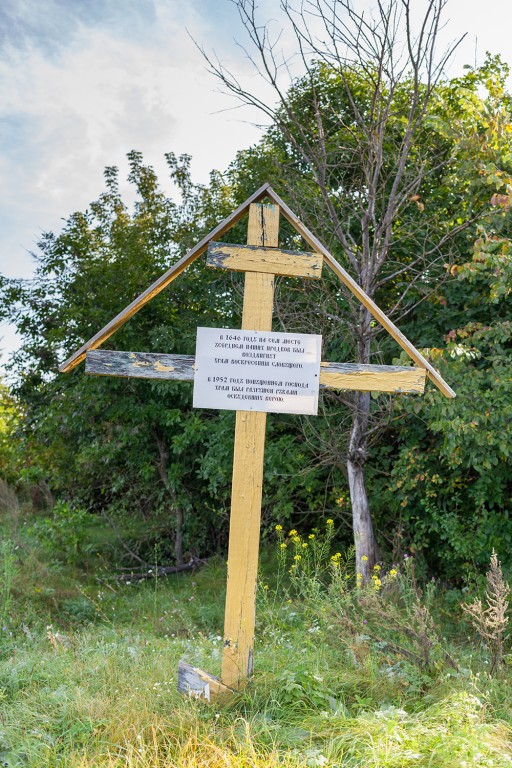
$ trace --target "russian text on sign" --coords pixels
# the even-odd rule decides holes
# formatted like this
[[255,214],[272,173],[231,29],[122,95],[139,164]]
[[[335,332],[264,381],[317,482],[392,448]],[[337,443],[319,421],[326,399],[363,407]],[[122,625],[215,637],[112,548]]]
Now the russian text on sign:
[[199,328],[197,332],[193,407],[313,415],[317,414],[320,373],[321,336],[312,334],[296,334],[261,331],[241,331],[237,329]]

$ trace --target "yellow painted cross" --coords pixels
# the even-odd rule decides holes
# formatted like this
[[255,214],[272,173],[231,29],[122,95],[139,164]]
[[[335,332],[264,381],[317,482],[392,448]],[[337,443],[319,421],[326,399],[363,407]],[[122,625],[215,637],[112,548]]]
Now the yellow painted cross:
[[[86,356],[86,372],[91,374],[194,381],[194,356],[110,351],[100,351],[96,348],[145,304],[180,274],[196,258],[208,248],[207,264],[212,267],[246,272],[241,330],[271,331],[275,275],[290,275],[319,280],[324,260],[416,363],[418,367],[356,365],[322,362],[320,372],[320,388],[352,389],[391,392],[423,392],[426,375],[448,398],[456,395],[438,373],[351,278],[319,241],[295,216],[269,185],[265,185],[241,206],[61,366],[62,373],[71,370]],[[234,453],[222,670],[220,679],[181,661],[178,676],[178,689],[206,698],[227,696],[243,688],[253,670],[253,649],[266,417],[265,412],[237,410]],[[311,253],[279,250],[278,243],[280,211],[315,251]],[[249,216],[247,246],[218,243],[218,238],[235,224],[248,210]],[[257,201],[269,197],[272,203],[263,206]]]

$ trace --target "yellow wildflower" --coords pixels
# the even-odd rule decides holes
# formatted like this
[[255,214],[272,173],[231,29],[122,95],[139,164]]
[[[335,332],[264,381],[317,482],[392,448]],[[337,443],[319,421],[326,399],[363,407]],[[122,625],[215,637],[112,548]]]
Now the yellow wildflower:
[[287,548],[287,544],[283,542],[280,544],[280,548],[282,549],[286,549]]
[[293,542],[297,544],[298,542],[299,544],[301,540],[299,535],[293,537]]
[[292,536],[297,536],[297,531],[294,529],[293,529],[289,532],[289,536],[294,537]]
[[374,567],[374,571],[379,571],[381,570],[381,566],[379,565],[375,565]]
[[295,561],[299,561],[301,560],[301,556],[299,555],[295,555],[294,558]]
[[365,556],[362,556],[361,560],[364,562],[368,561],[368,556],[364,555]]
[[333,519],[328,519],[326,522],[326,523],[328,526],[332,526],[334,523]]
[[309,534],[308,538],[311,540],[313,540],[315,538],[315,534]]
[[397,575],[397,570],[395,569],[391,569],[389,572],[389,576],[392,577],[398,576]]
[[282,531],[282,526],[278,524],[278,525],[275,526],[275,530],[278,531]]

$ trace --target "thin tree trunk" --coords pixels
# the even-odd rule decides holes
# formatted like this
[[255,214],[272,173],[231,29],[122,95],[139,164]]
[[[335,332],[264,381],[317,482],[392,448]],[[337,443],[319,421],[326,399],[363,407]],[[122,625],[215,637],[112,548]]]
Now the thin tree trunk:
[[374,534],[365,479],[365,469],[367,454],[367,441],[366,437],[370,403],[370,397],[369,393],[364,392],[355,394],[355,407],[349,444],[347,463],[348,478],[351,501],[356,561],[356,573],[362,575],[364,581],[368,580],[378,557],[378,552]]
[[183,539],[184,517],[183,510],[177,505],[175,500],[174,508],[176,520],[175,556],[175,561],[177,566],[183,565]]
[[[356,562],[356,574],[361,574],[364,581],[368,581],[379,556],[374,533],[365,479],[365,468],[367,457],[367,439],[370,414],[370,392],[354,392],[352,426],[348,448],[347,465],[348,480],[351,500]],[[371,335],[370,316],[367,310],[361,308],[358,326],[358,362],[365,364],[370,363],[370,343]]]
[[184,518],[183,510],[178,503],[175,491],[168,479],[167,472],[167,454],[163,440],[156,434],[156,440],[159,454],[158,467],[160,477],[173,502],[173,509],[176,521],[175,548],[175,561],[177,566],[183,565],[183,540]]

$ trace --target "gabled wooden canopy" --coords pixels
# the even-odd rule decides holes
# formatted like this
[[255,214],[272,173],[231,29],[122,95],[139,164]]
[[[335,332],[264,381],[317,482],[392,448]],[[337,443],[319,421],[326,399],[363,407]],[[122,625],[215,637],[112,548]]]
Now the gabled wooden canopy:
[[401,332],[387,316],[363,290],[316,237],[297,217],[269,184],[265,183],[177,262],[88,341],[60,366],[59,372],[70,372],[86,357],[86,352],[97,348],[147,303],[165,288],[194,261],[207,250],[210,241],[216,240],[233,227],[248,211],[250,204],[266,198],[278,206],[285,217],[308,244],[318,253],[322,254],[327,264],[372,315],[388,332],[416,364],[425,370],[428,377],[447,398],[456,397],[455,393],[436,370]]

